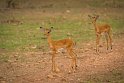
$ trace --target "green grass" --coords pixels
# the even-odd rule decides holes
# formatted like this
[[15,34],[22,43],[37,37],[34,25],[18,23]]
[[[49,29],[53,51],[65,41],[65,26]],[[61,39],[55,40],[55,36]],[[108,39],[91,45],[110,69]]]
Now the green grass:
[[[1,10],[0,13],[0,21],[8,20],[9,19],[13,19],[13,17],[17,20],[23,21],[23,24],[17,25],[9,24],[5,23],[1,23],[0,26],[0,49],[13,50],[15,51],[20,50],[32,50],[31,46],[36,46],[36,50],[41,47],[45,47],[46,50],[47,48],[47,43],[45,39],[43,39],[43,35],[39,28],[41,26],[48,28],[52,26],[54,27],[51,34],[53,39],[55,39],[55,40],[67,38],[67,33],[71,33],[74,40],[75,41],[79,43],[81,42],[90,41],[94,41],[95,39],[95,33],[93,25],[88,24],[90,21],[87,16],[89,14],[94,14],[94,12],[100,14],[100,20],[99,18],[98,22],[106,22],[112,26],[112,28],[114,36],[124,32],[124,24],[123,26],[124,21],[123,16],[123,11],[122,13],[118,12],[115,12],[120,8],[109,11],[107,9],[105,13],[104,9],[105,7],[107,8],[108,7],[113,9],[115,5],[119,5],[123,7],[124,2],[121,0],[116,1],[114,0],[107,1],[105,2],[105,0],[91,0],[77,1],[71,0],[73,1],[68,0],[67,2],[60,1],[56,2],[56,1],[57,0],[49,2],[47,0],[44,5],[42,2],[37,1],[33,1],[33,0],[25,2],[24,0],[18,2],[23,3],[22,6],[27,7],[23,10],[24,9],[6,10]],[[39,6],[46,6],[53,3],[57,3],[50,8],[46,8],[46,9]],[[36,10],[35,8],[31,9],[25,9],[31,5],[36,6]],[[85,9],[84,7],[88,7],[88,9],[83,11],[83,7]],[[66,10],[70,10],[70,13],[67,13]],[[97,10],[97,8],[101,8],[101,10]],[[110,4],[106,6],[107,5],[104,3]],[[95,8],[92,10],[93,6]],[[45,11],[45,12],[42,11],[46,10]]]
[[124,20],[122,19],[110,19],[109,21],[112,26],[113,32],[114,34],[118,34],[123,33],[124,29],[124,24],[123,26]]
[[[52,25],[54,28],[51,34],[53,39],[55,39],[55,40],[67,38],[67,33],[71,33],[73,35],[72,37],[74,40],[75,41],[79,43],[83,41],[83,42],[91,40],[95,40],[95,31],[90,29],[94,27],[93,26],[88,24],[80,18],[74,19],[63,19],[63,18],[59,16],[55,18],[57,20],[55,21],[51,21],[48,19],[52,19],[51,17],[47,18],[48,17],[44,17],[43,20],[45,20],[45,24],[43,25],[39,23],[33,22],[25,22],[25,23],[20,25],[4,24],[0,24],[0,47],[1,49],[14,50],[30,50],[31,46],[36,46],[36,48],[35,50],[43,46],[47,48],[47,44],[46,40],[42,39],[43,37],[43,35],[39,28],[41,26],[45,27],[46,28],[50,28]],[[123,33],[124,29],[123,23],[124,21],[123,19],[108,19],[108,21],[112,27],[113,29],[113,33],[115,34]]]
[[40,39],[40,35],[36,36],[38,32],[37,28],[31,27],[30,26],[32,25],[27,25],[29,26],[25,25],[18,26],[8,25],[0,25],[1,28],[0,29],[1,33],[0,31],[1,36],[0,34],[1,39],[0,42],[1,42],[0,47],[4,49],[10,49],[8,50],[13,49],[23,48],[25,45],[29,45],[35,43],[39,43],[38,39],[39,40]]

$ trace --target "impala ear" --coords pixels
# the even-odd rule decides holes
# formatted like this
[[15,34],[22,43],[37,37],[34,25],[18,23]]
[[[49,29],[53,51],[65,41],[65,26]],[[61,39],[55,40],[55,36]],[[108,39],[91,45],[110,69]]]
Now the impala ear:
[[91,18],[91,15],[89,15],[87,16]]
[[49,30],[50,33],[53,28],[52,26]]
[[99,18],[99,15],[94,14],[95,17],[98,18]]
[[42,31],[46,30],[42,27],[40,27],[41,31]]
[[99,18],[99,15],[97,15],[97,18]]
[[50,28],[53,29],[53,27]]
[[41,30],[43,27],[40,27]]

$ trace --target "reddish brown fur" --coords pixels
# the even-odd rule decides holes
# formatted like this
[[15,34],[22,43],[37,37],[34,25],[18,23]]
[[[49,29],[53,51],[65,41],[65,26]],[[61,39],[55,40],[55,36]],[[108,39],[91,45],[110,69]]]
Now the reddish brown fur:
[[110,33],[111,29],[110,25],[106,24],[104,24],[100,25],[96,23],[96,19],[97,20],[99,16],[97,16],[93,17],[89,15],[90,19],[92,20],[92,24],[93,24],[95,28],[96,38],[96,51],[98,54],[99,48],[99,43],[101,36],[102,33],[105,33],[107,45],[107,51],[109,47],[108,42],[110,43],[111,48],[112,50],[112,38]]
[[66,49],[70,56],[71,56],[72,60],[71,66],[74,71],[75,71],[76,67],[76,55],[73,50],[74,45],[74,41],[73,43],[72,39],[68,39],[58,40],[59,41],[52,40],[51,35],[50,36],[51,29],[45,29],[41,27],[40,28],[44,31],[44,35],[48,36],[47,37],[47,40],[50,48],[52,51],[52,71],[57,72],[59,72],[59,70],[56,65],[55,62],[55,55],[59,49],[63,48]]

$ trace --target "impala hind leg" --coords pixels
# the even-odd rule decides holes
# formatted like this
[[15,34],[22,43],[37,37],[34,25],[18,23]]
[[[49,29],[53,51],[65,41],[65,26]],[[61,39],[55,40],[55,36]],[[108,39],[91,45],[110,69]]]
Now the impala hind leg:
[[72,49],[72,52],[76,59],[75,64],[75,68],[77,68],[77,55]]
[[74,73],[76,69],[76,57],[73,52],[72,49],[68,49],[68,52],[71,57],[72,61],[71,62],[71,71],[69,71],[69,72],[73,71]]
[[112,51],[112,38],[110,32],[108,32],[109,41],[111,49]]

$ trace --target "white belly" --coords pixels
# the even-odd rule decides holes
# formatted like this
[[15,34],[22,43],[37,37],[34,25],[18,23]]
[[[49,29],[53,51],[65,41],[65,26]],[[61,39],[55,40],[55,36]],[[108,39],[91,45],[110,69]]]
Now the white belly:
[[67,50],[64,48],[59,48],[57,51],[57,53],[65,53]]

